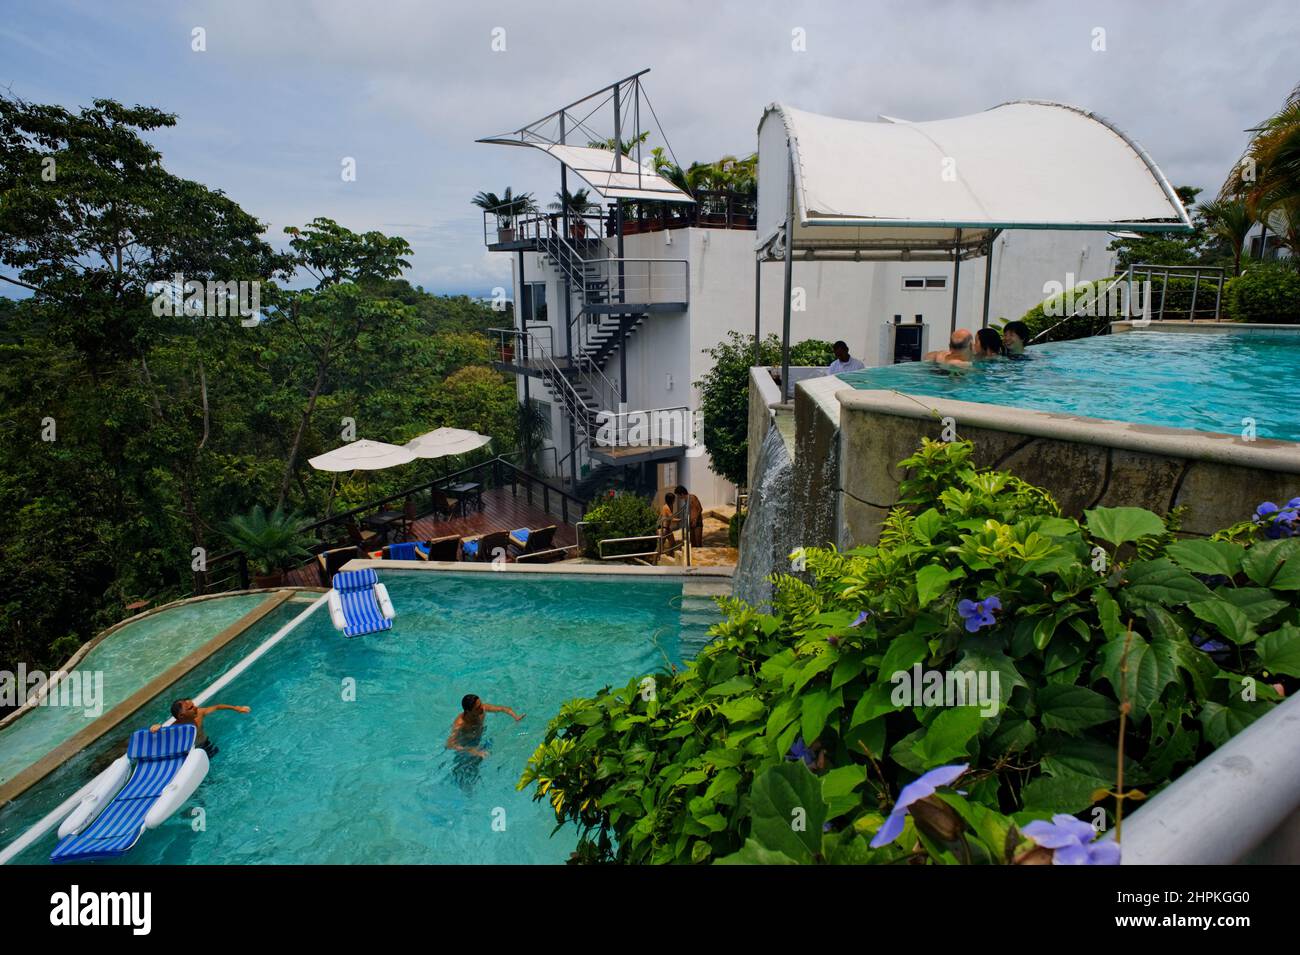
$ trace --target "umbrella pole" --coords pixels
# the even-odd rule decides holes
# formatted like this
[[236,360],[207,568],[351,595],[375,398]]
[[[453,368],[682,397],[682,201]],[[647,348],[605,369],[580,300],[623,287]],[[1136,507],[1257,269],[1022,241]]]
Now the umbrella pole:
[[332,508],[338,477],[338,472],[333,472],[330,489],[327,499],[326,511],[325,518],[332,516]]

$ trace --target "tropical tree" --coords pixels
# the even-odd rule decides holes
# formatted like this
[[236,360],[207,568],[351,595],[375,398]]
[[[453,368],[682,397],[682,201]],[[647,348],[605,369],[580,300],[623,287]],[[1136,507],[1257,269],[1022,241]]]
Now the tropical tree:
[[1246,238],[1255,221],[1246,203],[1241,198],[1221,198],[1202,205],[1200,211],[1206,223],[1209,234],[1221,240],[1232,253],[1234,275],[1239,275],[1241,271],[1241,259]]
[[1300,211],[1300,84],[1291,93],[1281,109],[1257,128],[1241,159],[1221,189],[1221,198],[1241,198],[1255,221],[1262,222],[1279,236],[1280,241],[1290,249],[1293,265],[1300,269],[1300,226],[1295,222]]
[[585,188],[579,188],[576,192],[570,193],[566,188],[555,194],[556,200],[548,204],[548,208],[551,212],[560,213],[567,212],[572,215],[581,216],[592,210],[596,205],[592,200],[589,190]]

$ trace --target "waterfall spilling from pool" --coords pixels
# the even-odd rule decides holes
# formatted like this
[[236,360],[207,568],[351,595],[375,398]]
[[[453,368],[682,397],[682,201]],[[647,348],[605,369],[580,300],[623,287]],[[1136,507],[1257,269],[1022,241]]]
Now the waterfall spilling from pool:
[[736,597],[756,605],[770,600],[772,587],[768,577],[779,568],[784,569],[794,544],[789,539],[792,535],[789,517],[793,463],[777,426],[773,424],[769,429],[756,461],[756,473],[751,476],[749,510],[741,534],[739,563],[736,571],[734,593]]

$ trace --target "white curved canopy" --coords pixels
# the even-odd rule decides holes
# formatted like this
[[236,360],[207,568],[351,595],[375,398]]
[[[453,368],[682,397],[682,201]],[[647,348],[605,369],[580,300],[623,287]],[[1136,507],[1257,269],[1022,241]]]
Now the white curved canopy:
[[1087,111],[1055,103],[1019,100],[964,117],[929,122],[845,120],[774,104],[766,109],[759,126],[758,246],[766,246],[783,233],[793,179],[795,208],[794,249],[838,251],[866,258],[949,258],[957,245],[964,255],[977,254],[994,229],[1185,231],[1191,227],[1188,216],[1169,183],[1145,151],[1111,124]]
[[493,137],[477,140],[483,143],[533,147],[553,157],[581,178],[601,197],[608,200],[617,199],[650,200],[693,204],[693,199],[650,168],[648,161],[640,166],[634,158],[625,152],[618,162],[613,150],[586,146],[579,146],[505,137]]

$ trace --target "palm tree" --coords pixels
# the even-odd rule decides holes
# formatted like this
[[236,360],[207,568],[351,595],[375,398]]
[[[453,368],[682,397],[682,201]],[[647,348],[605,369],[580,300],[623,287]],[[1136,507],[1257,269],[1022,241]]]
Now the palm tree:
[[258,585],[273,586],[282,580],[283,571],[298,561],[310,558],[311,554],[306,548],[309,539],[299,531],[304,519],[301,515],[277,507],[269,513],[259,504],[246,514],[231,518],[227,527],[227,536],[236,547],[243,551],[260,579]]
[[1234,275],[1239,275],[1241,271],[1241,261],[1244,243],[1249,232],[1256,220],[1249,210],[1246,202],[1239,198],[1221,198],[1201,205],[1200,211],[1208,226],[1210,233],[1222,241],[1231,249],[1234,262]]
[[1293,265],[1300,269],[1300,224],[1295,221],[1300,209],[1300,85],[1298,85],[1278,112],[1256,128],[1241,161],[1221,190],[1221,198],[1238,197],[1243,200],[1254,219],[1263,223],[1277,233],[1281,242],[1291,250]]
[[571,194],[566,188],[555,194],[557,200],[548,204],[548,208],[551,212],[562,213],[567,212],[574,216],[581,216],[592,210],[596,204],[591,200],[589,189],[581,188]]

